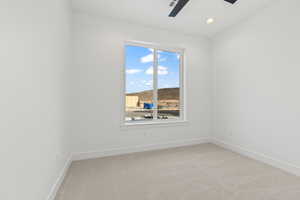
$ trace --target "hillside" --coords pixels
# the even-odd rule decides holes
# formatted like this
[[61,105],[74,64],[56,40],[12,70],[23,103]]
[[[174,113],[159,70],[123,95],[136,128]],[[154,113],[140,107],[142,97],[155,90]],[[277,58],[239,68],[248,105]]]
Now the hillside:
[[[179,100],[179,88],[165,88],[161,89],[158,89],[158,94],[159,100]],[[144,101],[148,101],[152,100],[153,92],[152,90],[148,90],[146,91],[141,92],[137,93],[134,93],[126,94],[126,96],[138,96],[140,100]]]

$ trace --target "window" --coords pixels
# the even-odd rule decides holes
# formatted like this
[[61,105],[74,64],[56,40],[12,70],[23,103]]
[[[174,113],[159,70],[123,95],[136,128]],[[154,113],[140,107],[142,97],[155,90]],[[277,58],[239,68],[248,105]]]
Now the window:
[[136,43],[126,43],[125,48],[125,87],[124,104],[125,110],[124,119],[125,123],[149,123],[164,122],[181,121],[184,119],[183,84],[183,49],[162,48],[154,45],[147,45]]

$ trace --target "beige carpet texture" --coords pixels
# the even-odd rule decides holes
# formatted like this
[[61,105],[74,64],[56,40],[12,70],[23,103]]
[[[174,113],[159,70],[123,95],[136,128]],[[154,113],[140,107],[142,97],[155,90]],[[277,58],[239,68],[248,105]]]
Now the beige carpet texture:
[[300,200],[300,178],[275,168],[232,152],[211,144],[203,144],[193,146],[145,152],[139,153],[73,162],[64,181],[57,195],[56,200]]

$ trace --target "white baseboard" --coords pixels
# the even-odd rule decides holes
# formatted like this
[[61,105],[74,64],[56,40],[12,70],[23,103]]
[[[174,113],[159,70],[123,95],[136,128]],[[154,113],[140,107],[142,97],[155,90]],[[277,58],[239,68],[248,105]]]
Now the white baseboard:
[[112,149],[101,151],[84,152],[78,153],[74,153],[72,157],[72,160],[76,161],[77,160],[83,160],[97,158],[105,157],[110,156],[127,154],[131,153],[148,151],[155,150],[171,148],[178,147],[194,145],[198,144],[209,143],[211,139],[207,138],[204,138],[200,139],[193,139],[189,140],[177,141],[166,143],[156,144],[146,145],[142,145],[124,148],[120,148]]
[[175,141],[167,143],[156,144],[146,145],[142,145],[124,148],[118,148],[101,151],[84,152],[78,153],[74,153],[67,161],[51,190],[50,194],[48,196],[47,200],[54,200],[57,193],[61,185],[72,162],[72,161],[89,159],[98,158],[117,155],[122,155],[131,153],[148,151],[155,150],[164,149],[194,145],[206,143],[212,143],[216,145],[220,146],[224,148],[259,161],[263,162],[272,166],[283,170],[287,172],[295,175],[300,176],[300,168],[294,165],[287,162],[278,160],[257,152],[248,150],[240,146],[231,144],[221,141],[217,139],[205,138],[200,139],[193,139],[181,141]]
[[65,177],[70,166],[72,162],[72,156],[69,156],[69,157],[60,173],[56,181],[52,187],[49,194],[47,198],[47,200],[54,200],[58,191],[62,184]]
[[50,200],[54,200],[58,191],[61,186],[69,168],[72,162],[73,161],[90,159],[104,157],[116,155],[121,155],[131,153],[147,151],[163,149],[172,148],[176,147],[187,146],[199,144],[208,143],[210,142],[209,138],[205,138],[201,139],[194,139],[182,141],[175,141],[173,142],[160,144],[144,145],[129,147],[125,148],[111,149],[103,151],[84,152],[82,153],[73,153],[68,160],[67,160],[65,165],[61,171],[56,181],[51,189],[49,194],[47,198],[45,199]]
[[231,144],[217,139],[211,139],[211,143],[220,146],[224,148],[248,157],[262,162],[272,166],[278,168],[287,172],[295,175],[300,176],[300,167],[294,165],[287,162],[272,158],[269,156],[253,151],[248,150],[240,146]]

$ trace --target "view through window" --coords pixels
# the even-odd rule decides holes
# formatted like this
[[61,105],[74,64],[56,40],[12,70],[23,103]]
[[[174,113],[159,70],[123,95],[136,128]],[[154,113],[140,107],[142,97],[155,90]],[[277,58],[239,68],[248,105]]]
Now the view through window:
[[125,48],[126,59],[125,66],[126,91],[125,98],[125,122],[151,121],[172,120],[177,120],[182,118],[182,100],[181,96],[182,88],[182,52],[176,51],[167,51],[156,48],[151,48],[135,45],[126,45]]

